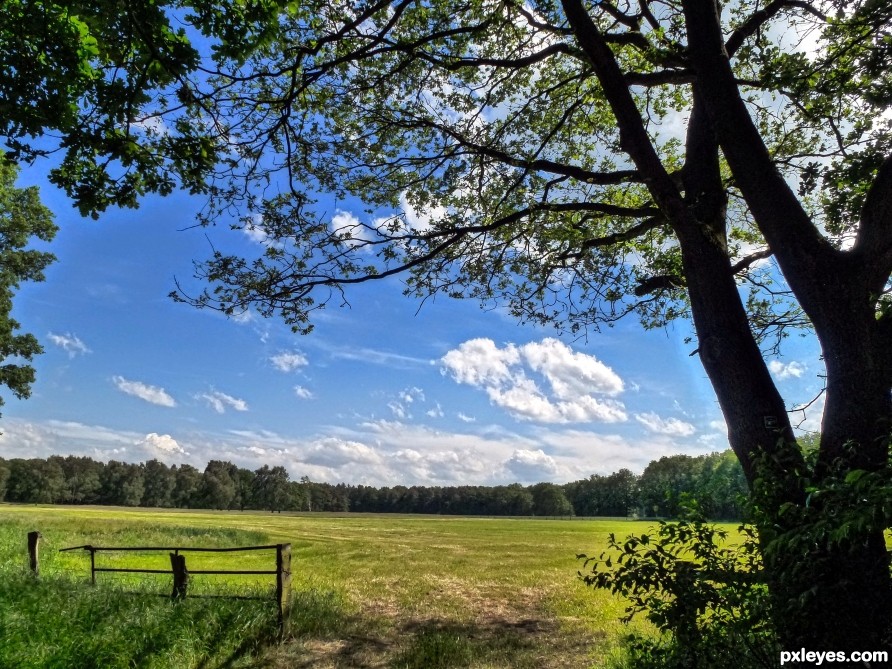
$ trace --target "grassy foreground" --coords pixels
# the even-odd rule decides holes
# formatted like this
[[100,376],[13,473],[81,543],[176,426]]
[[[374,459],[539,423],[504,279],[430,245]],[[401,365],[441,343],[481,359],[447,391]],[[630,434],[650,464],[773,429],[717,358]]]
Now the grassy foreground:
[[[641,523],[621,521],[502,519],[427,517],[303,515],[0,505],[0,667],[177,667],[287,667],[478,668],[607,667],[627,629],[617,622],[624,605],[608,594],[586,588],[577,578],[576,553],[600,553],[610,532],[623,535],[645,529]],[[272,597],[273,577],[193,576],[189,594],[269,596],[268,601],[194,597],[175,604],[158,594],[170,593],[170,575],[97,574],[97,588],[89,585],[89,554],[80,551],[59,553],[58,548],[87,544],[113,546],[143,545],[238,546],[291,541],[294,599],[291,639],[276,644],[276,616]],[[189,569],[273,569],[274,552],[189,555]],[[98,554],[97,565],[169,568],[167,554]],[[27,571],[26,533],[41,530],[41,577],[35,581]]]

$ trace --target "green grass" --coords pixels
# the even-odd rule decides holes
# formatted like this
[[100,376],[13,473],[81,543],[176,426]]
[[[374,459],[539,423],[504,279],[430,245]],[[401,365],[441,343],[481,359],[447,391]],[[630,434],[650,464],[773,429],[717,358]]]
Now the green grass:
[[[474,668],[608,667],[627,628],[618,622],[624,603],[603,592],[588,589],[576,578],[578,553],[598,554],[606,544],[607,534],[640,532],[646,525],[629,521],[552,520],[358,515],[303,515],[0,505],[0,629],[4,638],[0,654],[0,667],[299,667]],[[192,576],[190,595],[268,595],[267,601],[196,597],[174,604],[157,594],[170,593],[170,576],[98,574],[96,588],[89,586],[89,555],[83,551],[59,553],[58,548],[87,544],[99,546],[231,546],[291,542],[294,604],[290,639],[275,644],[276,624],[272,577]],[[276,555],[271,551],[239,554],[186,554],[189,569],[273,569]],[[97,566],[170,567],[167,554],[97,553]],[[36,580],[27,572],[26,533],[41,530],[41,577]]]

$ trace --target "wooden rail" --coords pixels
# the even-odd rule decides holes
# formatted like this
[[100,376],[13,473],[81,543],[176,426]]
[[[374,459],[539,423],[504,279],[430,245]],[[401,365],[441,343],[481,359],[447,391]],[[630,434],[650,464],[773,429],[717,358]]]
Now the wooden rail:
[[[90,552],[91,583],[95,585],[97,572],[173,574],[173,590],[170,598],[177,600],[186,598],[190,575],[276,575],[276,598],[280,635],[284,637],[287,633],[290,621],[291,599],[291,543],[258,546],[232,547],[216,548],[176,546],[153,546],[119,547],[84,545],[60,549],[60,552],[83,550]],[[254,551],[260,550],[276,550],[276,568],[272,570],[191,570],[187,568],[184,553],[224,553]],[[145,552],[157,551],[169,553],[171,569],[128,568],[96,567],[96,552]],[[36,561],[36,539],[32,557],[32,566]],[[29,534],[29,549],[31,539]]]

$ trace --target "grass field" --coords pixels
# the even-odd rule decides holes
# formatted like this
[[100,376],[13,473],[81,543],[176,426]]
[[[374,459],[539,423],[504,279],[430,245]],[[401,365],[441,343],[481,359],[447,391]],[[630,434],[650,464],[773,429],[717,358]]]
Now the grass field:
[[[607,594],[586,588],[578,579],[576,553],[596,554],[605,546],[608,533],[640,532],[646,525],[629,521],[504,519],[433,517],[303,515],[0,505],[0,667],[195,667],[345,667],[428,668],[467,667],[604,667],[618,656],[617,643],[628,630],[618,622],[624,604]],[[58,548],[87,544],[111,546],[181,545],[188,546],[231,546],[291,542],[294,599],[291,638],[276,643],[276,615],[272,592],[274,577],[193,576],[189,593],[217,595],[269,595],[266,601],[191,597],[177,604],[157,595],[170,592],[170,575],[97,574],[97,587],[89,586],[89,555],[82,551],[59,553]],[[189,555],[189,569],[273,569],[275,552]],[[167,554],[97,554],[97,566],[170,567]],[[26,533],[41,530],[41,577],[35,581],[27,571]]]

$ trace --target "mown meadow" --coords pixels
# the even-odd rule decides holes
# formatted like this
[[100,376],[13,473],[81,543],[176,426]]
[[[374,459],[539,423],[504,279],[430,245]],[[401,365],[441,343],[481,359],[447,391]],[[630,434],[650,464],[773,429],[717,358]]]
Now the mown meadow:
[[[0,505],[0,667],[159,667],[322,667],[442,668],[453,667],[609,667],[620,661],[619,644],[629,629],[618,622],[624,604],[606,592],[589,590],[577,577],[577,553],[597,554],[612,531],[620,535],[645,530],[646,523],[620,520],[555,520],[363,515],[305,515],[108,508]],[[272,576],[193,576],[187,599],[172,604],[170,575],[97,574],[97,586],[90,586],[89,556],[85,551],[58,552],[60,548],[88,544],[99,546],[240,546],[291,542],[294,604],[289,637],[278,643]],[[242,554],[188,554],[189,569],[273,569],[276,560],[272,551]],[[97,566],[170,568],[166,553],[97,553]],[[27,570],[26,534],[32,530],[42,531],[40,577],[35,579]]]

